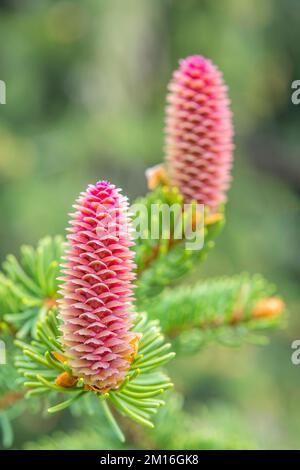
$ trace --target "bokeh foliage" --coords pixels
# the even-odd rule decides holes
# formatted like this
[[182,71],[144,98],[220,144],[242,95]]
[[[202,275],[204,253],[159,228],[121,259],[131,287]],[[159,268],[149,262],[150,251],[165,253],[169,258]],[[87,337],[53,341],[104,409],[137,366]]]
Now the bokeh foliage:
[[[299,269],[297,241],[299,237],[299,167],[297,150],[300,108],[290,103],[291,81],[300,77],[298,30],[300,22],[299,0],[225,0],[221,2],[203,1],[155,0],[109,0],[60,1],[48,0],[8,0],[0,2],[0,47],[1,79],[7,82],[7,105],[0,107],[0,211],[2,218],[0,226],[0,256],[2,261],[8,252],[17,253],[20,244],[35,244],[40,237],[63,232],[67,219],[67,213],[78,191],[97,178],[107,178],[120,185],[131,198],[145,192],[144,169],[161,160],[163,144],[162,133],[166,85],[179,58],[194,53],[201,53],[212,58],[222,69],[230,89],[236,132],[234,180],[226,212],[226,227],[212,252],[197,274],[191,274],[192,283],[210,275],[217,276],[248,270],[252,273],[259,272],[278,284],[288,301],[291,314],[288,330],[276,334],[269,348],[260,350],[246,347],[236,353],[214,345],[188,362],[176,363],[175,375],[186,398],[185,408],[201,416],[206,407],[214,409],[212,419],[222,431],[229,423],[217,417],[219,408],[234,406],[240,412],[233,424],[232,435],[239,435],[245,421],[260,447],[297,447],[300,434],[298,406],[299,372],[290,362],[290,345],[300,328],[298,287]],[[66,424],[54,417],[41,427],[39,415],[34,414],[18,424],[17,446],[21,447],[30,432],[33,441],[39,433],[51,434],[58,425],[65,430],[73,425],[70,417]],[[180,445],[181,435],[175,436],[172,446]],[[199,418],[198,429],[203,421],[210,427],[209,418]]]

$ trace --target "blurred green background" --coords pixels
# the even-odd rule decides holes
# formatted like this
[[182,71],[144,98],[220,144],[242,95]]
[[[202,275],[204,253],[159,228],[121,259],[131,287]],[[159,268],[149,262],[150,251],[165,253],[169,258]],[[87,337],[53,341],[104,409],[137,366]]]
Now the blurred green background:
[[[73,201],[81,190],[98,179],[107,179],[122,187],[131,199],[146,192],[145,169],[161,161],[163,154],[163,127],[166,86],[179,59],[190,54],[202,54],[212,59],[223,71],[230,90],[236,136],[234,177],[227,207],[227,224],[214,249],[197,274],[197,278],[245,271],[260,272],[277,284],[288,305],[290,315],[288,328],[272,335],[270,345],[263,348],[251,346],[230,350],[212,345],[198,356],[179,359],[169,368],[178,388],[185,396],[185,409],[199,416],[197,425],[232,433],[263,448],[300,448],[300,367],[291,364],[291,342],[300,337],[299,300],[299,210],[300,174],[299,151],[300,106],[291,104],[291,82],[300,78],[300,9],[299,0],[177,0],[73,0],[65,1],[43,0],[0,0],[0,78],[7,84],[7,104],[0,107],[0,261],[9,252],[17,253],[20,243],[34,244],[45,234],[63,233]],[[58,418],[45,420],[33,415],[18,422],[17,447],[61,427],[68,429],[74,425]]]

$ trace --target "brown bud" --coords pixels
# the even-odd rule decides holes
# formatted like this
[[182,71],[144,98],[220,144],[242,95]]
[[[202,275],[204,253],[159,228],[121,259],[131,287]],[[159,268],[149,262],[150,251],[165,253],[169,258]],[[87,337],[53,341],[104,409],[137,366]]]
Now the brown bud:
[[256,304],[253,310],[252,315],[254,318],[274,318],[280,315],[283,311],[285,307],[285,305],[283,301],[279,298],[275,297],[269,297],[271,298],[267,298],[259,300]]
[[224,215],[221,213],[214,213],[205,217],[205,226],[210,225],[223,220],[224,219]]
[[146,170],[146,176],[149,190],[153,190],[161,183],[166,184],[168,183],[168,179],[166,173],[164,165],[160,164],[159,164]]
[[67,372],[62,372],[55,380],[55,384],[58,386],[65,388],[71,388],[75,386],[77,382],[77,378],[73,377],[72,375]]

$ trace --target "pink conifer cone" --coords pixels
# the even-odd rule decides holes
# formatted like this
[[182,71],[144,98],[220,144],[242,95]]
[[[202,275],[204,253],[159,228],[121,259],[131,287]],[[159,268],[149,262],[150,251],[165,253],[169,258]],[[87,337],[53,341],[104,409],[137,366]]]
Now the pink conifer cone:
[[68,247],[64,258],[60,306],[60,318],[63,322],[61,329],[63,333],[62,339],[67,357],[75,377],[82,378],[87,386],[104,391],[117,387],[123,380],[135,356],[139,335],[130,331],[132,318],[132,302],[134,273],[133,252],[129,249],[133,244],[128,227],[129,221],[126,212],[128,204],[126,199],[115,186],[102,180],[95,185],[91,185],[81,194],[74,206],[75,210],[71,217],[68,239]]
[[179,188],[186,202],[193,200],[206,205],[212,212],[216,211],[219,205],[226,200],[225,195],[230,183],[230,171],[232,163],[233,142],[232,144],[233,131],[226,86],[223,81],[222,74],[212,62],[200,56],[195,55],[180,61],[179,69],[175,71],[169,86],[168,103],[166,111],[166,155],[171,183]]

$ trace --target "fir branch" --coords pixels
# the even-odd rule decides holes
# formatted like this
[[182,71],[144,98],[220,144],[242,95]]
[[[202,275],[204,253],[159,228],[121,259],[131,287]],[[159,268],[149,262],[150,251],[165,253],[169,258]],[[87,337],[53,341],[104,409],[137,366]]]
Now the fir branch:
[[[175,187],[159,186],[152,193],[148,193],[146,197],[137,201],[137,203],[145,205],[147,222],[140,221],[140,225],[150,227],[157,224],[157,229],[160,236],[159,239],[152,239],[150,232],[146,238],[138,238],[135,249],[136,253],[137,272],[138,276],[136,293],[137,301],[139,308],[143,310],[143,302],[149,298],[155,296],[161,292],[165,287],[173,285],[177,282],[186,274],[190,271],[195,268],[196,264],[204,260],[209,252],[214,246],[214,241],[220,232],[224,224],[224,216],[222,207],[219,213],[210,215],[205,213],[203,222],[204,244],[201,249],[187,249],[184,229],[187,224],[194,226],[194,221],[196,206],[191,204],[190,212],[181,216],[179,222],[170,216],[170,229],[166,235],[162,233],[163,230],[159,211],[153,216],[151,212],[151,206],[156,203],[159,208],[164,204],[170,207],[174,204],[182,205],[182,197]],[[143,211],[139,216],[143,216]]]
[[58,295],[58,284],[57,279],[59,272],[59,264],[64,246],[64,242],[62,237],[57,236],[53,238],[47,236],[39,242],[36,249],[25,245],[21,247],[20,262],[12,255],[8,255],[3,264],[3,273],[0,273],[0,317],[8,326],[12,334],[16,334],[17,338],[23,338],[29,335],[34,335],[36,322],[47,314],[48,310],[55,306]]
[[[192,338],[198,346],[212,340],[234,344],[244,339],[250,339],[253,332],[274,328],[281,325],[284,317],[283,313],[285,308],[283,302],[274,296],[275,288],[258,275],[250,276],[245,274],[228,278],[213,279],[191,287],[181,287],[175,290],[166,290],[152,302],[148,303],[147,307],[150,317],[159,318],[164,333],[172,339],[177,338],[177,344],[184,343],[191,348]],[[188,333],[192,331],[192,336]]]
[[[142,206],[146,211],[137,211],[138,222],[137,231],[139,235],[136,240],[135,250],[136,254],[137,272],[140,277],[144,271],[150,268],[160,255],[164,256],[175,247],[182,244],[187,240],[183,239],[185,235],[184,230],[188,223],[195,229],[196,211],[197,209],[195,201],[190,204],[190,211],[184,215],[183,208],[183,199],[177,188],[173,186],[159,185],[155,190],[147,194],[144,198],[138,198],[132,206]],[[161,218],[164,206],[171,208],[174,204],[182,208],[180,214],[170,214],[169,227],[167,227],[167,233],[164,233],[164,228]],[[224,218],[222,206],[219,213],[209,215],[207,211],[203,222],[206,227],[223,221]],[[158,238],[152,238],[151,230],[154,226],[157,232]],[[147,234],[142,231],[143,227],[147,227]],[[153,213],[153,205],[157,208]],[[220,228],[224,224],[220,223]],[[206,230],[206,236],[208,231]]]
[[[136,237],[134,249],[136,256],[137,272],[140,275],[153,263],[160,253],[161,238],[158,239],[151,237],[151,228],[155,227],[158,231],[158,235],[162,235],[162,232],[160,216],[158,212],[153,213],[153,207],[155,206],[160,209],[165,205],[169,207],[174,204],[182,205],[183,201],[182,197],[176,188],[170,188],[167,186],[158,186],[155,190],[148,193],[143,197],[138,198],[133,204],[132,209],[136,207],[136,210],[133,211],[133,222],[138,236]],[[170,232],[174,232],[174,221],[171,221]]]

